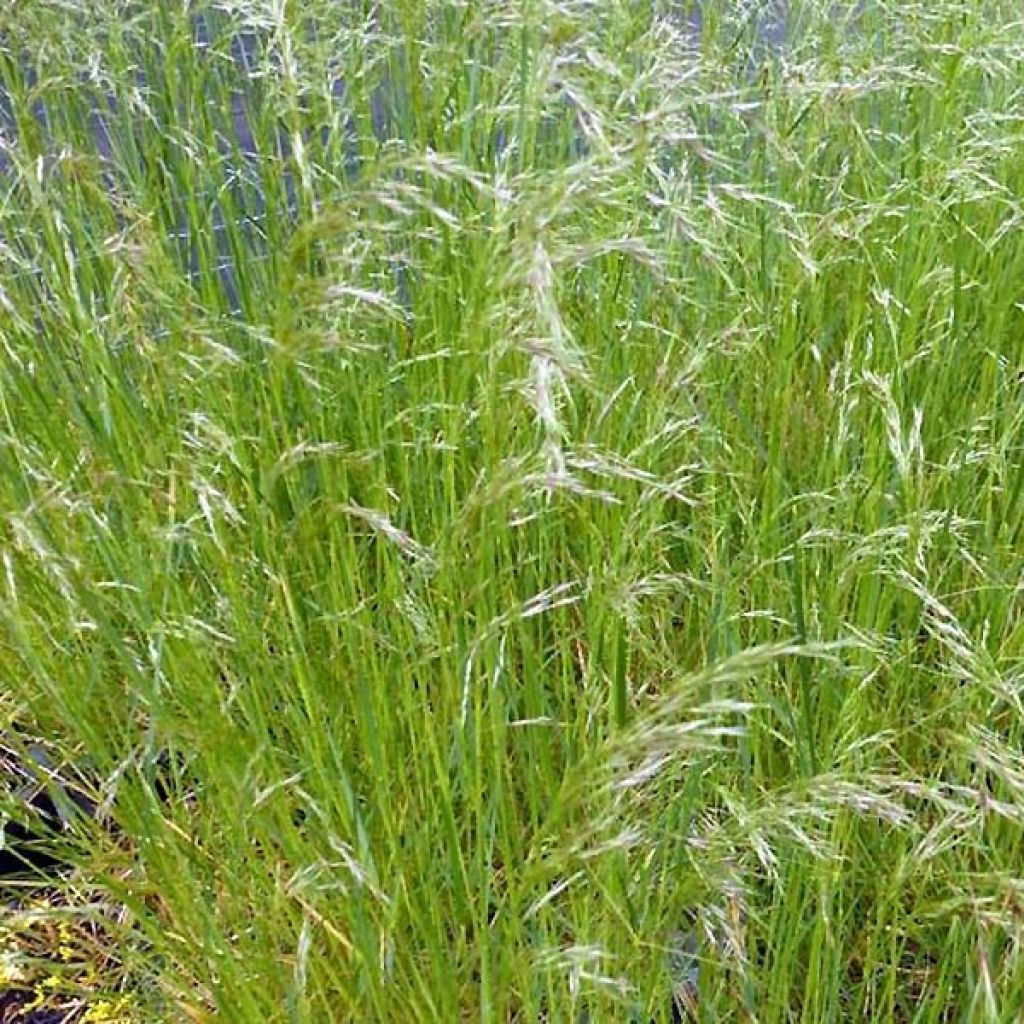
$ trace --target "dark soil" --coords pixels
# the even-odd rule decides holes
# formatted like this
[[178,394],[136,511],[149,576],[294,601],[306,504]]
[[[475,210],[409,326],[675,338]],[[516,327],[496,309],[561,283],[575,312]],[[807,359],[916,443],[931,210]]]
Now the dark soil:
[[0,1024],[73,1024],[82,1016],[82,1008],[77,1006],[65,1007],[44,1007],[30,1008],[38,999],[32,991],[18,988],[12,988],[0,992]]

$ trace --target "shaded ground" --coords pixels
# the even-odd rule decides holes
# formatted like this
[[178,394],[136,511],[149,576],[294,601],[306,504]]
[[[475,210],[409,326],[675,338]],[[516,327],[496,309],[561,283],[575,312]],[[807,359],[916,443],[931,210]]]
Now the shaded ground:
[[89,904],[85,899],[81,907],[55,890],[9,889],[1,895],[4,907],[0,921],[0,1024],[127,1024],[137,1018],[132,1015],[133,999],[113,989],[120,964],[115,947],[99,921],[108,908]]
[[30,990],[15,988],[0,992],[0,1024],[73,1024],[81,1019],[82,1013],[80,1006],[54,1007],[38,1006],[39,995]]

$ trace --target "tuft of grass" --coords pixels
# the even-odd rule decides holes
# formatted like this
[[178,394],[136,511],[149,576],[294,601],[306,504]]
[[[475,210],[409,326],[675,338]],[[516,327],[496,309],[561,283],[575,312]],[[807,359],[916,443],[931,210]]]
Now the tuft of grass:
[[47,840],[74,872],[46,882],[116,949],[91,1009],[145,1021],[657,1021],[1014,1021],[1024,1001],[1021,955],[1024,678],[1024,19],[1010,0],[635,4],[620,0],[193,1],[35,0],[0,13],[0,672],[4,729],[63,751],[98,809]]

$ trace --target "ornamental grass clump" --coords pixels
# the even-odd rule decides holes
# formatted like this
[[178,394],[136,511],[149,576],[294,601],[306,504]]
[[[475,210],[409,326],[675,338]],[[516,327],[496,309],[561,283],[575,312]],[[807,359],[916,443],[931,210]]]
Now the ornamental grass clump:
[[[5,900],[93,935],[94,970],[52,970],[54,999],[143,1022],[548,1021],[1012,1021],[1024,1002],[1021,946],[1024,680],[1024,19],[1010,0],[721,2],[209,0],[179,2],[33,0],[0,13],[0,731],[22,752],[36,745],[88,794],[88,809],[51,829],[2,791],[5,853],[28,831],[51,863],[4,874]],[[40,952],[11,929],[2,957],[13,978]]]

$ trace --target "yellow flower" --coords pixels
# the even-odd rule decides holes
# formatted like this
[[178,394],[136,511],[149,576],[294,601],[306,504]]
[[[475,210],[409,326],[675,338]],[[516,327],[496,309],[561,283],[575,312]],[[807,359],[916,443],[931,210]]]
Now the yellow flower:
[[92,1004],[81,1019],[81,1024],[127,1024],[131,1019],[129,1011],[131,1000],[127,997],[122,997],[114,1001],[100,1000]]
[[0,955],[0,992],[10,988],[16,987],[25,981],[26,976],[24,970],[16,963],[16,954],[8,952]]

